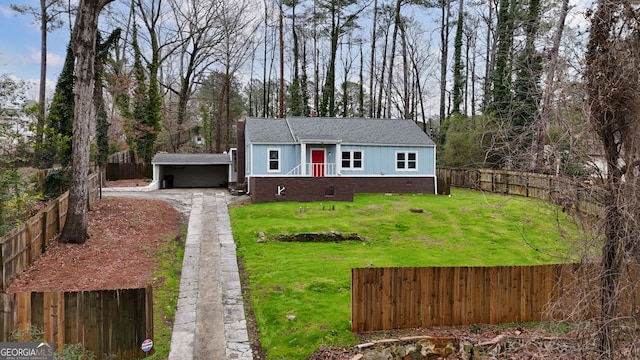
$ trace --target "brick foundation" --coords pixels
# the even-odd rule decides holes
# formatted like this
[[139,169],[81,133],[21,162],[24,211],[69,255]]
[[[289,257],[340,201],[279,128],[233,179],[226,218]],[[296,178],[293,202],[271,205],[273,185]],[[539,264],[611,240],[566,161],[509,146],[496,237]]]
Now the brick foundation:
[[435,194],[435,182],[433,177],[388,177],[357,177],[351,178],[354,184],[354,193],[383,193],[406,194]]
[[435,194],[435,179],[431,177],[420,178],[414,177],[375,177],[367,178],[345,177],[251,177],[249,181],[249,191],[253,203],[284,201],[296,201],[305,202],[329,200],[336,201],[353,201],[354,193],[388,193],[403,194],[410,193]]
[[[304,202],[328,200],[339,201],[353,201],[353,184],[350,178],[326,177],[252,177],[249,182],[251,199],[253,203],[271,202],[278,201],[297,201]],[[278,196],[278,189],[282,190]]]

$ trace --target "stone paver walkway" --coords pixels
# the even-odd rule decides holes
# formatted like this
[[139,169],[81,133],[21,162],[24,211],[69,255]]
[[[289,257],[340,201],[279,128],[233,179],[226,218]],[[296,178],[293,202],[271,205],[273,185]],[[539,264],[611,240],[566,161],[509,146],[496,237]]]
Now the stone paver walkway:
[[188,226],[179,295],[170,349],[169,360],[251,360],[253,357],[248,336],[235,247],[227,206],[229,198],[228,192],[221,190],[197,189],[199,190],[177,189],[154,191],[143,191],[139,188],[116,188],[103,190],[106,196],[124,196],[167,200],[181,206],[190,205]]

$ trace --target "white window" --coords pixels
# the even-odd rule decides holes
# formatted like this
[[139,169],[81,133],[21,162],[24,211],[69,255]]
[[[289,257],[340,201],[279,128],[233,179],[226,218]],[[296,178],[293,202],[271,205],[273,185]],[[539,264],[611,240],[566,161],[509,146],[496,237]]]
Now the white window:
[[281,161],[280,153],[280,149],[268,149],[268,172],[279,172],[281,167],[280,166],[280,159]]
[[347,169],[363,169],[363,156],[362,151],[342,151],[342,168]]
[[403,171],[417,171],[417,152],[396,152],[396,170]]

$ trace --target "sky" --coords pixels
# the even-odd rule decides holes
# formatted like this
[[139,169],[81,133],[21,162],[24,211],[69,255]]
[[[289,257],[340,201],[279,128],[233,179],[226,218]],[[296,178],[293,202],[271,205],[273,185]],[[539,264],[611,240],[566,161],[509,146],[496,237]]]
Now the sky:
[[[10,4],[24,5],[39,7],[39,0],[0,0],[0,74],[12,74],[18,78],[34,84],[27,96],[33,99],[37,99],[37,85],[39,81],[40,65],[40,30],[32,15],[22,15],[10,9]],[[48,97],[52,93],[63,65],[66,49],[69,39],[69,26],[67,18],[63,27],[48,34],[47,77]],[[567,24],[572,27],[584,27],[586,23],[583,11],[590,5],[591,0],[571,0],[571,9]]]
[[[22,15],[10,9],[10,4],[39,6],[39,0],[0,0],[0,74],[12,74],[25,81],[38,83],[40,74],[40,34],[39,25],[35,23],[32,15]],[[66,22],[63,27],[48,34],[47,77],[47,88],[54,88],[59,74],[62,68],[69,36],[68,24]],[[37,98],[37,89],[35,94],[28,94],[29,97]]]

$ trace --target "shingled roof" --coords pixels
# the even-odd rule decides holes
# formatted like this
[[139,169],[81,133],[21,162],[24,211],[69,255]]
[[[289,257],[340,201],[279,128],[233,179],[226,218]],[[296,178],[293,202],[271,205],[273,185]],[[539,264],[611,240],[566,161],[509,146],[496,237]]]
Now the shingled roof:
[[325,141],[329,143],[357,144],[366,145],[390,145],[435,146],[435,144],[414,121],[403,119],[377,119],[355,118],[309,118],[296,117],[283,119],[246,118],[246,132],[249,137],[249,141],[253,143],[298,143],[304,141]]
[[226,165],[231,163],[229,155],[225,154],[210,154],[212,153],[201,154],[168,153],[157,153],[152,160],[152,164],[163,165]]

